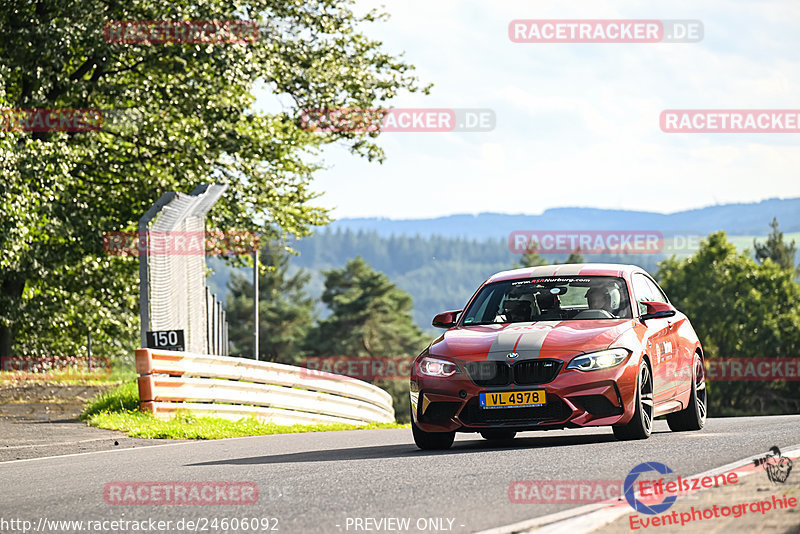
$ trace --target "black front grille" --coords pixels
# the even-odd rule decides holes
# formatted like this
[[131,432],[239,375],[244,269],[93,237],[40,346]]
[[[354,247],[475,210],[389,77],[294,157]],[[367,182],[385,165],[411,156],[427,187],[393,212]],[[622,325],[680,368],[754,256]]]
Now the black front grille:
[[506,362],[480,361],[482,362],[470,362],[466,364],[466,368],[467,372],[474,383],[480,386],[502,386],[510,384],[510,368]]
[[553,360],[542,359],[534,360],[520,361],[513,366],[513,370],[514,382],[519,385],[530,385],[547,383],[553,380],[559,372],[562,362],[558,360]]
[[503,361],[491,361],[469,362],[465,366],[470,379],[479,386],[505,386],[513,383],[519,385],[533,385],[547,383],[555,379],[562,365],[561,360],[549,359],[538,359],[534,360],[524,360],[512,365]]
[[571,412],[568,406],[559,398],[549,393],[546,405],[538,407],[516,408],[505,408],[489,409],[481,408],[477,397],[470,400],[458,416],[464,425],[498,424],[523,425],[528,423],[535,424],[549,422],[561,422],[570,416]]

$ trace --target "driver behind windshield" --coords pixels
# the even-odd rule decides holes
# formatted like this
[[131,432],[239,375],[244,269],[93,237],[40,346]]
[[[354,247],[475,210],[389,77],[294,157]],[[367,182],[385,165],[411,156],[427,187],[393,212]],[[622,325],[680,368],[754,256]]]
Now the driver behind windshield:
[[507,299],[502,303],[502,309],[501,322],[523,322],[531,320],[531,304],[527,300],[515,299]]
[[596,286],[589,289],[586,294],[586,297],[589,309],[603,310],[613,315],[611,303],[611,296],[607,287],[603,286]]

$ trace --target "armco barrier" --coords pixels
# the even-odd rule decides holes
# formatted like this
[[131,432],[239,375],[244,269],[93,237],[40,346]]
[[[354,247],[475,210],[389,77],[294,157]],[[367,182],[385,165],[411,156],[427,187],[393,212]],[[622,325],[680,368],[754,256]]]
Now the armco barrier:
[[197,415],[210,415],[234,420],[253,415],[261,421],[284,425],[330,423],[364,424],[374,422],[393,422],[395,418],[390,394],[374,385],[348,377],[282,364],[222,356],[202,355],[184,352],[138,349],[136,355],[140,408],[164,420],[170,417],[178,410],[185,410]]

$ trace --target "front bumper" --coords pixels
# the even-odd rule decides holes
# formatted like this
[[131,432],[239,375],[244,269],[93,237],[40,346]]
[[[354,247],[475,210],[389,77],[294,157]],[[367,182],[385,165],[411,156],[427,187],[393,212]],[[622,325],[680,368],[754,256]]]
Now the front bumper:
[[[566,370],[566,362],[552,381],[535,385],[479,386],[469,378],[463,361],[454,360],[461,372],[451,377],[445,378],[418,375],[416,363],[413,367],[411,379],[411,408],[413,421],[422,431],[433,432],[459,431],[464,432],[477,432],[488,429],[542,430],[569,427],[608,426],[627,423],[634,414],[638,359],[632,355],[621,364],[613,368],[593,371]],[[481,392],[522,391],[526,390],[546,390],[547,404],[539,407],[516,407],[487,409],[481,407],[479,396]]]

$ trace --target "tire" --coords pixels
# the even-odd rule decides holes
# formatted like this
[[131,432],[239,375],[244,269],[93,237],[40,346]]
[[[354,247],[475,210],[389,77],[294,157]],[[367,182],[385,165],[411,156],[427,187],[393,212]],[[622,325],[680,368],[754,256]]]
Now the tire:
[[691,394],[689,404],[684,410],[672,413],[667,415],[667,422],[671,430],[675,432],[701,430],[704,426],[707,414],[708,398],[705,377],[705,369],[699,355],[695,354],[692,371],[692,375]]
[[649,366],[645,360],[640,365],[637,381],[636,396],[636,406],[634,414],[630,422],[625,425],[612,427],[615,437],[619,440],[631,440],[646,439],[651,435],[654,409],[653,394],[653,384],[652,373]]
[[487,430],[480,432],[480,433],[483,438],[490,441],[508,441],[513,440],[516,435],[516,431],[510,430]]
[[445,450],[450,448],[455,438],[455,432],[427,432],[418,428],[416,424],[412,420],[412,433],[417,447],[423,450]]

